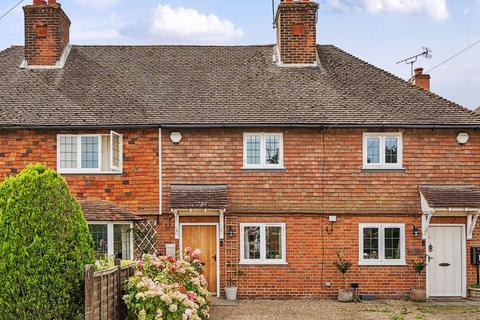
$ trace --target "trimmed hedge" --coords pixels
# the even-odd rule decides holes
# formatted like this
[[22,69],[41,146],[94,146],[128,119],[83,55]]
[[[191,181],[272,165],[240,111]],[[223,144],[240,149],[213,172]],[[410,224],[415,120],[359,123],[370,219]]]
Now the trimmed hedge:
[[84,266],[94,262],[93,241],[79,204],[69,192],[67,184],[59,174],[39,164],[29,166],[16,176],[5,179],[0,185],[0,319],[6,320],[15,319],[78,319],[82,318],[83,296],[83,278]]

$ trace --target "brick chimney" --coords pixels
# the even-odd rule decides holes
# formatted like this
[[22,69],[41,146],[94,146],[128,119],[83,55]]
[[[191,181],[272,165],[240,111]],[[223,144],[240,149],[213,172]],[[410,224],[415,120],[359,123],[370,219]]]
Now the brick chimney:
[[277,12],[275,21],[277,32],[277,62],[283,65],[317,65],[316,33],[316,28],[318,3],[307,0],[281,0]]
[[24,65],[29,66],[57,66],[69,42],[69,31],[71,22],[61,7],[61,5],[54,0],[33,0],[33,4],[24,6],[23,8],[25,17],[25,46],[24,50],[25,60]]
[[427,74],[423,74],[423,68],[419,67],[414,70],[414,75],[412,79],[412,82],[414,85],[427,91],[430,91],[430,81],[431,77]]

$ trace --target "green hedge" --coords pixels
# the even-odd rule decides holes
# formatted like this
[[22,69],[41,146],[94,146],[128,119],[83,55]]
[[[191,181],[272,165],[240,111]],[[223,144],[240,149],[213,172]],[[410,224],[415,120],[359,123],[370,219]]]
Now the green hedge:
[[71,194],[64,179],[56,172],[38,164],[29,166],[16,176],[5,179],[0,185],[0,320],[39,319],[81,319],[83,299],[83,274],[85,264],[94,263],[93,241],[79,205]]

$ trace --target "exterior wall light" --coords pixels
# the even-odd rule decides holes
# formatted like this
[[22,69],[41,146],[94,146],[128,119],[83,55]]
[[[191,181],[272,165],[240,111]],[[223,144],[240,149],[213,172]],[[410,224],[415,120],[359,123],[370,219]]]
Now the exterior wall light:
[[227,237],[232,238],[234,236],[234,232],[232,226],[229,226],[227,232]]
[[182,134],[179,132],[172,132],[170,135],[170,137],[171,141],[175,144],[179,144],[181,142],[182,138]]
[[459,133],[456,138],[457,142],[461,145],[463,145],[467,143],[469,139],[469,137],[468,133]]
[[413,229],[413,235],[414,237],[418,237],[419,235],[419,230],[414,224]]

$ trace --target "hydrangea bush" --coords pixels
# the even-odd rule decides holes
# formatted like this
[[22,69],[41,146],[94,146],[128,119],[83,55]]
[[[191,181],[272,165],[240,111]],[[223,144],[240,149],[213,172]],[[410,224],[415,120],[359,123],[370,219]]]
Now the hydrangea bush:
[[202,274],[202,265],[199,259],[201,250],[186,248],[182,259],[170,257],[150,255],[146,254],[137,263],[137,269],[133,277],[129,279],[127,286],[127,292],[124,298],[129,314],[129,319],[148,320],[201,320],[209,318],[209,310],[210,294],[207,288],[207,282]]

